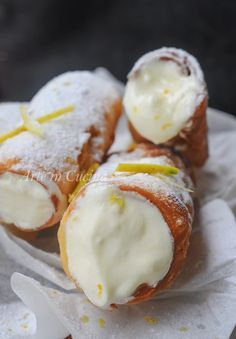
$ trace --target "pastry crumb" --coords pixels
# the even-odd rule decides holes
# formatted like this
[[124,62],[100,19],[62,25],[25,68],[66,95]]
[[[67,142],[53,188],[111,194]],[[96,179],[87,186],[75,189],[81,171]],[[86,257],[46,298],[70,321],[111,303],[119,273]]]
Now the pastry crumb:
[[25,330],[25,331],[28,330],[28,324],[27,323],[23,323],[22,325],[21,323],[21,328]]
[[28,319],[29,314],[30,313],[25,313],[20,320],[26,320],[27,317]]

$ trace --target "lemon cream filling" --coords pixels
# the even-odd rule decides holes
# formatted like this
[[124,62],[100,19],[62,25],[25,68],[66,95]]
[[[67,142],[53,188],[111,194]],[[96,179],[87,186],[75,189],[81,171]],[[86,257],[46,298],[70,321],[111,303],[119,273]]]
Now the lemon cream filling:
[[6,223],[12,223],[21,228],[26,230],[34,229],[43,225],[48,221],[55,212],[55,208],[50,196],[49,191],[41,184],[34,180],[30,180],[26,177],[18,174],[10,173],[5,173],[0,176],[0,220]]
[[132,295],[139,286],[145,283],[154,287],[168,273],[173,257],[173,239],[168,226],[158,208],[137,193],[121,191],[116,185],[94,182],[87,186],[84,194],[77,199],[75,208],[71,212],[65,224],[66,252],[68,263],[68,268],[71,275],[92,303],[103,308],[107,308],[113,303],[120,304],[132,299]]
[[176,136],[180,132],[187,122],[192,116],[195,110],[198,100],[199,92],[202,86],[200,81],[196,75],[185,71],[175,62],[170,60],[165,60],[155,59],[143,65],[140,69],[133,73],[132,72],[126,87],[124,99],[124,107],[130,121],[139,134],[149,140],[156,144],[165,142]]

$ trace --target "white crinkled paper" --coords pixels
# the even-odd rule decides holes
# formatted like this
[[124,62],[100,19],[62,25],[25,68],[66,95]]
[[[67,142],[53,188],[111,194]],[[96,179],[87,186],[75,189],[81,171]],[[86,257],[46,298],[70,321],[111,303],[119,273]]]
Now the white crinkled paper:
[[[233,210],[236,214],[236,150],[236,118],[209,108],[210,141],[210,157],[204,168],[197,172],[198,188],[198,204],[187,262],[183,271],[172,288],[161,295],[155,300],[134,306],[123,306],[112,312],[100,310],[89,303],[83,294],[75,291],[74,286],[66,277],[61,268],[58,254],[54,252],[57,248],[56,229],[41,232],[38,237],[29,243],[12,235],[4,227],[0,227],[0,339],[17,338],[61,339],[71,334],[74,339],[80,338],[161,338],[226,339],[230,337],[236,323],[236,225]],[[125,149],[132,139],[127,132],[126,120],[122,118],[119,124],[117,135],[112,151]],[[150,325],[143,319],[148,316],[155,320],[156,324]],[[79,319],[85,315],[89,317],[89,322],[85,323]],[[23,300],[24,305],[12,291],[10,285],[10,278],[13,291]],[[103,77],[108,75],[102,71],[98,71]]]

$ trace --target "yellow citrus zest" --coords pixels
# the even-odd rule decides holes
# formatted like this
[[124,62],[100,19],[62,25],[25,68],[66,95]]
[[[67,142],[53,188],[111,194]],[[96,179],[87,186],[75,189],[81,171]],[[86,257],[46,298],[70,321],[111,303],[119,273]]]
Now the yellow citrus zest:
[[189,329],[185,326],[181,326],[179,329],[180,332],[187,332],[188,330]]
[[72,194],[69,195],[69,199],[68,200],[70,204],[78,194],[82,187],[87,184],[90,180],[92,176],[99,166],[99,164],[98,163],[93,163],[82,177]]
[[89,317],[86,315],[84,315],[80,317],[81,322],[85,324],[87,324],[89,321]]
[[133,112],[137,114],[138,113],[140,112],[140,108],[137,106],[133,106]]
[[103,292],[103,287],[101,283],[99,283],[98,285],[97,283],[98,295],[100,297],[101,297]]
[[27,113],[23,112],[21,114],[24,125],[26,129],[27,130],[32,133],[42,137],[43,135],[43,131],[41,126],[37,120],[31,118]]
[[26,131],[26,129],[24,125],[21,126],[15,129],[1,135],[0,138],[0,143],[4,142],[5,141],[8,139],[13,137],[19,134],[24,131]]
[[112,204],[114,204],[114,203],[119,205],[120,208],[123,209],[125,204],[124,198],[114,193],[112,193],[109,198],[109,202]]
[[57,110],[53,112],[43,116],[37,119],[38,122],[40,123],[44,123],[51,120],[55,119],[67,113],[73,112],[75,108],[75,106],[74,105],[70,105],[63,108]]
[[98,323],[100,327],[100,328],[104,328],[105,326],[105,320],[101,318],[99,320],[98,318]]
[[160,114],[155,114],[154,117],[155,120],[159,120],[160,118]]
[[144,321],[149,325],[153,325],[157,324],[158,320],[158,319],[148,316],[144,316]]
[[[32,133],[32,129],[34,129],[35,131],[35,123],[39,123],[40,124],[57,118],[65,114],[73,111],[74,110],[74,106],[72,105],[62,108],[51,113],[34,120],[27,115],[27,119],[25,113],[26,115],[25,109],[23,105],[21,105],[20,108],[22,115],[22,117],[24,122],[23,114],[25,118],[26,119],[30,120],[30,122],[28,126],[29,128],[26,127],[25,123],[18,127],[8,132],[1,135],[0,138],[0,143],[1,143],[25,131],[30,130]],[[39,128],[36,127],[37,132]],[[34,121],[34,123],[31,122]]]
[[162,124],[161,130],[165,130],[169,128],[174,124],[170,122],[168,123],[167,123],[163,125]]
[[151,164],[133,163],[119,163],[115,171],[120,172],[140,173],[146,173],[151,174],[160,173],[169,176],[175,175],[179,173],[179,169],[175,167],[163,165],[155,164]]

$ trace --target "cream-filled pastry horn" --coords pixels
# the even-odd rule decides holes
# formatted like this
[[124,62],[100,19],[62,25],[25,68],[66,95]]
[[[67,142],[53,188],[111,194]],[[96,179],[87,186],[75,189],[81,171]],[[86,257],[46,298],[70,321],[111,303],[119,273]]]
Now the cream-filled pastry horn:
[[81,188],[69,207],[62,220],[58,234],[62,261],[65,272],[86,295],[91,302],[101,308],[108,308],[112,305],[138,303],[153,298],[156,293],[169,287],[180,272],[187,253],[193,218],[192,181],[188,172],[181,159],[169,149],[141,144],[132,152],[113,156],[99,168],[90,181]]
[[199,166],[203,165],[208,156],[207,130],[206,111],[208,99],[207,90],[202,70],[198,62],[193,56],[182,50],[173,48],[161,48],[161,49],[148,53],[138,60],[129,74],[124,97],[124,107],[130,123],[130,129],[136,141],[148,141],[157,145],[162,144],[167,144],[176,148],[195,166]]
[[91,72],[83,71],[76,71],[63,74],[53,79],[36,94],[27,108],[21,107],[24,124],[0,136],[0,221],[7,223],[13,223],[19,228],[25,231],[39,230],[53,225],[59,221],[68,205],[68,197],[77,185],[81,173],[89,167],[92,163],[101,161],[112,142],[115,126],[121,112],[121,99],[116,89],[112,83],[99,77]]

